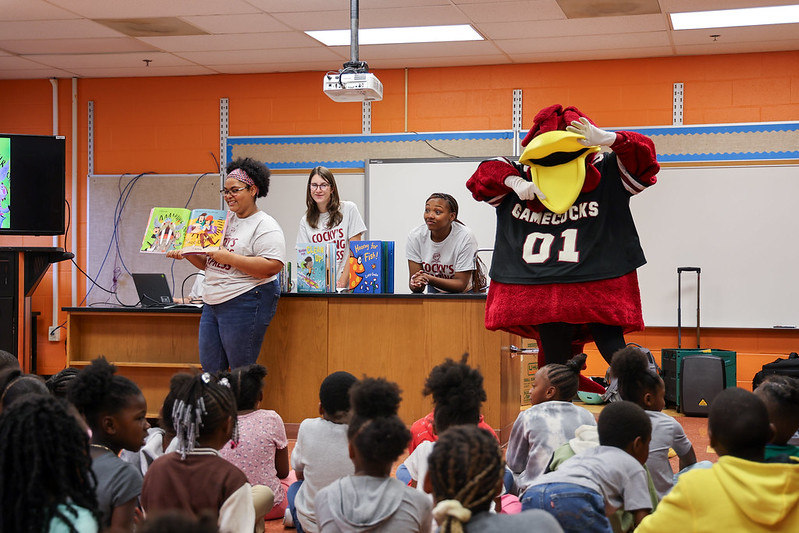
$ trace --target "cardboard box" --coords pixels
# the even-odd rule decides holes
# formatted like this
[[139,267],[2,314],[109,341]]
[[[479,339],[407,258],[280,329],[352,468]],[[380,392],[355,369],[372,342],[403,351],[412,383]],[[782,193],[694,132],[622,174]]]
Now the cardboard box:
[[531,405],[530,394],[530,390],[533,385],[535,379],[535,375],[538,369],[538,350],[529,349],[519,352],[520,362],[520,402],[522,406],[527,406]]

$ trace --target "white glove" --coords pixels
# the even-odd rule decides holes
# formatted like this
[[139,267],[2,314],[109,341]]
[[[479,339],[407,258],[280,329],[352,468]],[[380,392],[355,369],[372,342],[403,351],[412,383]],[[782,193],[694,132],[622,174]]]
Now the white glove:
[[567,131],[585,136],[585,140],[578,140],[579,143],[585,146],[611,146],[616,140],[616,133],[600,129],[595,126],[585,117],[580,117],[579,121],[572,121],[570,126],[565,127]]
[[544,200],[546,197],[532,181],[528,181],[519,176],[509,176],[504,181],[505,185],[511,188],[518,195],[521,200],[533,200],[537,197]]

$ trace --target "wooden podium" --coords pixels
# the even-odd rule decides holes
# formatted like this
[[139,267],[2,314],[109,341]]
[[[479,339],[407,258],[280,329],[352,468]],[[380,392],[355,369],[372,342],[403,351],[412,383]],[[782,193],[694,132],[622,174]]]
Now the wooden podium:
[[31,372],[31,356],[34,349],[33,326],[31,322],[31,296],[51,264],[72,258],[73,254],[65,251],[61,248],[39,247],[0,247],[0,348],[16,355],[24,372]]

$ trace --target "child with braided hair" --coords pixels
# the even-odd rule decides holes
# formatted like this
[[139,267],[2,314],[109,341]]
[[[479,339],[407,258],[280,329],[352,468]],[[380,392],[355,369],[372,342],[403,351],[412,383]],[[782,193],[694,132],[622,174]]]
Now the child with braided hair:
[[76,420],[79,416],[73,407],[62,400],[46,396],[34,396],[17,401],[0,416],[0,520],[0,532],[46,532],[93,533],[98,531],[98,513],[94,479],[91,473],[92,460],[89,454],[89,437]]
[[263,398],[263,381],[268,371],[263,365],[255,364],[234,369],[228,376],[233,391],[236,398],[239,441],[237,447],[224,447],[219,451],[220,455],[242,470],[246,475],[248,480],[253,486],[262,485],[270,488],[274,494],[273,506],[263,519],[268,520],[283,518],[287,506],[286,491],[291,484],[296,481],[296,476],[291,475],[289,462],[288,441],[283,421],[279,414],[272,410],[259,409]]
[[[221,531],[252,533],[257,519],[252,489],[243,471],[219,456],[218,450],[230,441],[237,442],[235,398],[226,379],[218,380],[207,372],[193,377],[182,385],[176,392],[172,416],[178,442],[177,451],[163,455],[153,462],[144,478],[141,502],[146,516],[170,510],[182,510],[197,516],[209,511],[217,517],[217,523]],[[263,509],[262,517],[271,506],[271,490]]]
[[397,414],[400,401],[400,390],[396,384],[382,379],[364,378],[353,386],[350,392],[353,415],[348,428],[349,454],[355,467],[355,474],[337,479],[316,494],[317,521],[320,533],[334,533],[376,531],[429,532],[432,524],[431,501],[426,495],[407,486],[399,480],[390,476],[393,463],[404,451],[410,438],[410,432]]
[[134,517],[142,487],[142,477],[138,469],[118,457],[121,450],[138,451],[144,442],[149,425],[146,419],[147,404],[139,387],[130,379],[116,374],[116,367],[100,357],[78,373],[68,390],[68,398],[84,418],[91,431],[90,451],[92,462],[92,469],[97,481],[98,508],[101,518],[101,528],[111,527],[116,530],[131,531],[133,527]]
[[504,466],[501,450],[495,438],[488,432],[474,425],[463,425],[450,428],[442,434],[429,457],[428,484],[436,503],[433,513],[439,525],[439,533],[477,532],[482,533],[525,533],[531,531],[543,533],[558,533],[562,531],[556,520],[543,511],[531,510],[514,515],[489,513],[490,502],[501,492]]
[[553,363],[540,368],[536,373],[534,383],[530,391],[531,407],[519,414],[511,430],[506,453],[507,466],[513,474],[515,490],[511,491],[520,494],[539,476],[543,474],[555,450],[574,437],[577,429],[582,425],[597,426],[594,417],[588,410],[570,403],[578,391],[579,373],[586,361],[586,354],[580,354],[571,358],[565,365]]
[[66,398],[68,389],[72,382],[79,372],[78,368],[68,367],[47,379],[46,384],[52,395],[61,398]]
[[659,499],[672,490],[674,475],[668,456],[670,449],[674,449],[679,458],[679,467],[681,471],[696,464],[697,460],[691,441],[687,437],[683,428],[674,418],[662,412],[665,405],[665,385],[663,379],[649,368],[648,358],[645,352],[638,346],[630,345],[614,353],[609,372],[618,379],[620,397],[624,400],[635,403],[644,409],[652,424],[652,437],[650,443],[649,456],[646,463]]

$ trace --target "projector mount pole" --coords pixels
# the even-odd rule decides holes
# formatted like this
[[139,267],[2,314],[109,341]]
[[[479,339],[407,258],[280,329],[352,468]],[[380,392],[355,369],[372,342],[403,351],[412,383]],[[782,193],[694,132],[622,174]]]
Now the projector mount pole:
[[359,61],[359,0],[350,0],[350,16],[351,24],[350,31],[351,35],[350,44],[350,61],[344,64],[344,70],[352,69],[356,72],[368,72],[368,65],[364,62]]

